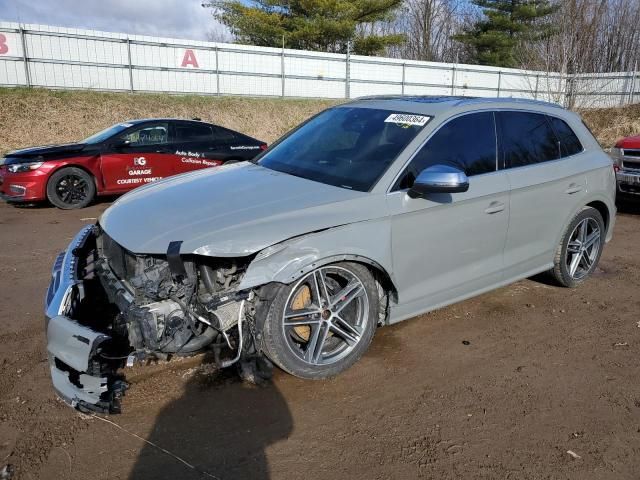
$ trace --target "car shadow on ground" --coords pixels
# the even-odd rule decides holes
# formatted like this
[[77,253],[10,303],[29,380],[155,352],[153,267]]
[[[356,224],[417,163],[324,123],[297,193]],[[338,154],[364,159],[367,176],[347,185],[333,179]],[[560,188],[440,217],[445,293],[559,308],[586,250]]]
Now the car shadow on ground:
[[633,200],[620,200],[620,198],[617,202],[618,213],[627,214],[631,214],[640,215],[640,199],[635,201]]
[[[56,207],[47,201],[42,199],[42,201],[32,202],[7,202],[15,208],[30,210],[34,210],[51,209],[56,210]],[[95,205],[108,204],[113,202],[118,199],[122,195],[102,195],[97,197],[87,206],[89,207]]]
[[272,381],[258,387],[241,382],[233,367],[226,371],[209,374],[197,374],[189,380],[181,397],[173,401],[160,412],[148,440],[186,461],[191,467],[155,447],[148,445],[142,450],[130,475],[130,480],[165,479],[248,479],[265,480],[271,478],[265,450],[268,446],[289,436],[294,425],[287,403]]

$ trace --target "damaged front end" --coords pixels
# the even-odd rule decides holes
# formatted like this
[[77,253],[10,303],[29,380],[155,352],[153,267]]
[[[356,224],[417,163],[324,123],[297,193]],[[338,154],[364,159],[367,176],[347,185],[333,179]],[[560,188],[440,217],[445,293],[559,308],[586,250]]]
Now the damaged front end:
[[166,360],[174,356],[188,356],[209,349],[220,367],[226,367],[243,358],[258,358],[255,346],[255,305],[252,291],[238,291],[238,286],[251,258],[237,259],[222,259],[180,254],[180,242],[170,242],[166,255],[138,255],[124,249],[97,226],[87,226],[77,234],[66,251],[56,259],[46,300],[46,314],[49,364],[55,390],[65,402],[80,410],[116,413],[120,411],[120,400],[128,386],[120,370],[136,362],[152,358]]

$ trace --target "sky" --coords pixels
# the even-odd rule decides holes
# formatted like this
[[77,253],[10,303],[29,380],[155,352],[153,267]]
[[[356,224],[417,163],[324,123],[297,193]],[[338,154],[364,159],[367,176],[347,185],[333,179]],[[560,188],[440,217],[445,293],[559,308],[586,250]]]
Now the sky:
[[75,28],[81,28],[124,33],[199,40],[207,40],[213,31],[217,40],[222,40],[228,34],[226,28],[220,25],[211,15],[211,10],[202,7],[203,0],[0,0],[0,20],[27,23],[33,23]]

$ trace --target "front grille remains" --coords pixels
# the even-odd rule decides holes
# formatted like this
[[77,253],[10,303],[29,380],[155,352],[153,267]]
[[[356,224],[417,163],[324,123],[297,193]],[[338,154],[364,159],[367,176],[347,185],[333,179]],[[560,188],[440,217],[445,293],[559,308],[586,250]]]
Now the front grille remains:
[[640,150],[630,149],[623,149],[622,166],[623,169],[636,170],[640,171]]

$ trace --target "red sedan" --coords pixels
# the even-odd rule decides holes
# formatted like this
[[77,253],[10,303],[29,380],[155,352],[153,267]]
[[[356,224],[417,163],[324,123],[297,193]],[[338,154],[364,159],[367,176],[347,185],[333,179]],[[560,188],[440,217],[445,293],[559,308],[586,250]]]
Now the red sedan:
[[121,194],[139,186],[170,176],[199,169],[218,166],[228,161],[250,160],[267,147],[265,143],[235,131],[211,124],[193,120],[159,119],[144,119],[117,124],[78,143],[29,148],[8,153],[0,165],[0,193],[5,200],[14,203],[34,202],[45,200],[62,209],[84,208],[98,195]]

